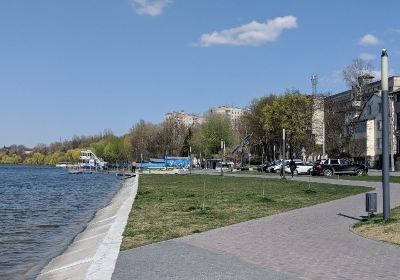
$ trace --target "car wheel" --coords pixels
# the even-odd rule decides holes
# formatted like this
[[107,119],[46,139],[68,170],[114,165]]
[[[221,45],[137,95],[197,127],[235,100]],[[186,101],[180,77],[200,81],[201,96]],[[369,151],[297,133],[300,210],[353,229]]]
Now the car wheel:
[[359,176],[360,176],[364,175],[364,171],[361,169],[357,169],[356,171],[356,175]]
[[294,174],[295,175],[297,176],[299,174],[297,169],[296,171],[295,169]]
[[332,176],[333,174],[332,170],[328,169],[325,169],[324,171],[324,175],[327,176]]

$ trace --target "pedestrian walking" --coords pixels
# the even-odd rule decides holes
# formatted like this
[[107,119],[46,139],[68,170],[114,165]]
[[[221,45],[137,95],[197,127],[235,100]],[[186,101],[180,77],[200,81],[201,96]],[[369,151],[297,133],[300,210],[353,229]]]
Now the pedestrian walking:
[[132,161],[131,164],[131,169],[132,173],[135,173],[136,171],[136,161]]
[[295,162],[294,162],[292,158],[289,164],[289,166],[292,178],[293,178],[295,170],[296,170],[297,166]]

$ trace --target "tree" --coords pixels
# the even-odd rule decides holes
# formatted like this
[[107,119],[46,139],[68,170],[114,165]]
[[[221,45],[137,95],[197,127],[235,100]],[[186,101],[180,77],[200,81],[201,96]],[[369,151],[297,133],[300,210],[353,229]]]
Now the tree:
[[286,131],[288,144],[290,149],[290,153],[295,152],[299,155],[303,146],[307,151],[314,143],[311,133],[312,121],[312,99],[310,96],[302,95],[297,91],[291,91],[284,94],[284,95],[275,97],[271,104],[266,104],[263,109],[263,123],[268,139],[279,147],[281,143],[283,127]]
[[187,156],[187,153],[183,154],[184,151],[183,148],[185,144],[185,140],[188,136],[189,132],[189,128],[185,126],[184,122],[174,119],[167,119],[161,124],[161,128],[159,131],[159,137],[158,135],[159,143],[159,152],[162,154],[168,153],[170,155],[177,155],[175,156],[182,155]]
[[353,158],[357,159],[364,158],[362,159],[366,158],[367,148],[367,139],[364,137],[360,138],[354,138],[350,140],[348,149]]
[[131,158],[137,160],[135,161],[140,161],[140,155],[142,154],[143,158],[147,159],[151,157],[156,156],[159,149],[159,142],[158,138],[159,134],[160,126],[145,122],[144,120],[140,120],[139,122],[132,127],[128,137],[129,137],[132,148]]
[[342,72],[343,76],[343,80],[345,81],[346,85],[352,89],[352,95],[351,97],[352,101],[360,101],[367,85],[374,76],[372,70],[372,65],[368,62],[359,58],[353,60],[353,63],[344,68]]
[[270,106],[276,97],[273,94],[254,99],[251,102],[248,110],[246,110],[244,114],[240,120],[239,129],[240,135],[239,139],[235,139],[238,144],[243,135],[248,133],[252,133],[253,144],[253,155],[262,156],[266,152],[268,159],[272,158],[273,147],[273,143],[269,141],[266,136],[266,131],[264,127],[264,120],[263,111],[266,106]]
[[221,116],[216,114],[211,114],[201,126],[193,135],[192,143],[196,150],[203,153],[204,157],[210,157],[215,154],[218,154],[220,150],[221,139],[225,141],[225,146],[228,147],[233,144],[233,130],[230,121],[225,116]]

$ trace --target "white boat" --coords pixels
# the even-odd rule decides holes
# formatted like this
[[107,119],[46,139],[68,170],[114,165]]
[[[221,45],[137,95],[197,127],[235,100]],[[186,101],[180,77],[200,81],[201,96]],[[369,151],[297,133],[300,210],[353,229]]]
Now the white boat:
[[83,169],[103,170],[107,168],[107,162],[103,161],[104,160],[98,157],[90,150],[84,150],[86,151],[81,151],[81,153],[79,167]]
[[54,166],[61,168],[68,168],[73,165],[69,162],[60,162],[58,163]]

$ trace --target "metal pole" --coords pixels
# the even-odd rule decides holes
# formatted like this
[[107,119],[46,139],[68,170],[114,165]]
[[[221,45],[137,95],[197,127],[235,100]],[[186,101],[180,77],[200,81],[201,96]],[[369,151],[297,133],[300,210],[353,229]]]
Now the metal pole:
[[326,149],[325,144],[325,118],[323,121],[323,146],[322,157],[325,158]]
[[286,149],[286,142],[285,129],[283,129],[282,146],[282,162],[281,166],[282,178],[285,179],[285,165]]
[[390,217],[390,196],[389,173],[389,130],[388,91],[388,57],[386,49],[383,48],[381,58],[381,79],[382,101],[382,127],[383,125],[382,134],[382,173],[383,181],[382,179],[383,189],[383,217],[386,222]]
[[141,158],[141,166],[140,170],[143,172],[143,156],[141,152],[140,156]]
[[224,142],[222,138],[221,140],[221,164],[220,175],[223,176],[223,171],[222,167],[223,161],[223,154]]
[[395,153],[396,153],[394,149],[395,145],[394,138],[394,104],[393,100],[394,96],[392,95],[388,97],[389,99],[389,129],[390,133],[389,137],[390,147],[390,157],[391,167],[391,171],[395,172],[395,164],[394,157]]
[[189,148],[189,167],[190,175],[192,172],[192,166],[191,151],[191,145]]

